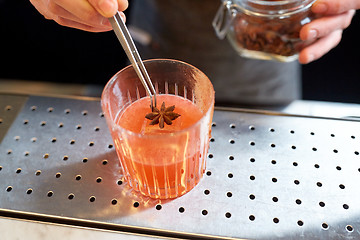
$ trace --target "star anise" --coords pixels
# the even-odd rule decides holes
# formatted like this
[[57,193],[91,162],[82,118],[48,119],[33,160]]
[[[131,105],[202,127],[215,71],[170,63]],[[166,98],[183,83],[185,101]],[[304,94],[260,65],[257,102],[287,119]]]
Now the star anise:
[[173,105],[169,107],[166,108],[165,106],[165,102],[163,102],[161,106],[160,110],[154,106],[152,112],[147,114],[145,117],[146,118],[153,121],[150,122],[150,125],[154,125],[159,124],[160,129],[164,128],[164,123],[168,124],[166,125],[171,125],[173,120],[174,120],[180,116],[180,114],[173,112],[175,108],[175,105]]

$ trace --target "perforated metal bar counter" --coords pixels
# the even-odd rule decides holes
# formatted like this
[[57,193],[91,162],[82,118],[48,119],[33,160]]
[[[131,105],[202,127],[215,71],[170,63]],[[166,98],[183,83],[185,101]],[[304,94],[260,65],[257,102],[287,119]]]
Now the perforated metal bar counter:
[[57,98],[53,97],[9,95],[1,94],[0,102],[0,216],[75,226],[80,226],[167,238],[212,239],[237,238],[254,239],[360,239],[360,122],[353,120],[337,119],[290,115],[270,112],[216,108],[214,115],[207,168],[202,180],[193,190],[181,197],[171,200],[156,200],[143,197],[130,189],[123,178],[115,151],[98,99]]

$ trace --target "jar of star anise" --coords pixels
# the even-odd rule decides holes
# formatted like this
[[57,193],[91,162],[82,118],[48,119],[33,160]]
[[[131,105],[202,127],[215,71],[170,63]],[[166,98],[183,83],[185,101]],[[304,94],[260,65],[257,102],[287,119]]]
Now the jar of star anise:
[[316,0],[223,0],[221,5],[214,19],[213,24],[218,37],[222,40],[226,36],[234,48],[241,56],[258,59],[275,60],[286,62],[292,61],[297,59],[299,51],[310,42],[305,42],[300,39],[299,33],[302,26],[308,23],[316,17],[309,9]]

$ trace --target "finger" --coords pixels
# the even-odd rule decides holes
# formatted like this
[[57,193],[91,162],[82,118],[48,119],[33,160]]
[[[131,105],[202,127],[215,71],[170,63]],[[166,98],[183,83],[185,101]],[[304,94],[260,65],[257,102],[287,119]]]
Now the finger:
[[68,19],[56,16],[53,20],[58,23],[58,24],[63,26],[68,27],[74,28],[90,32],[103,32],[112,30],[113,29],[109,26],[92,26],[88,25],[78,22]]
[[314,40],[328,35],[332,32],[338,30],[347,28],[350,24],[353,17],[355,13],[355,10],[351,10],[344,13],[336,15],[332,15],[319,18],[314,20],[303,27],[300,32],[300,38],[303,40]]
[[96,11],[92,5],[86,0],[53,0],[55,4],[59,5],[61,7],[72,14],[78,19],[81,20],[81,23],[92,26],[101,26],[105,23],[107,22],[105,17],[103,17],[100,13]]
[[360,1],[358,0],[318,0],[313,4],[312,8],[311,8],[314,13],[329,14],[337,14],[346,12],[352,9],[360,9]]
[[306,64],[318,59],[324,55],[328,52],[333,48],[338,45],[341,39],[342,35],[342,30],[337,30],[326,36],[316,41],[316,42],[305,48],[299,53],[299,62],[303,64]]
[[88,0],[91,5],[103,16],[107,18],[109,18],[115,15],[118,10],[118,1],[116,0]]

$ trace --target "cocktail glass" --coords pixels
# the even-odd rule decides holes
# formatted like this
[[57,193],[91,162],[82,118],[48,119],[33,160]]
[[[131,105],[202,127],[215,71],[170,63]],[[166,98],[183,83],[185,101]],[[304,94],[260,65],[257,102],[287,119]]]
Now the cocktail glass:
[[161,199],[174,198],[185,194],[196,186],[205,172],[207,154],[211,132],[211,125],[214,108],[214,90],[212,84],[205,74],[195,67],[181,61],[165,59],[144,60],[145,66],[156,90],[157,108],[160,109],[163,102],[168,106],[175,105],[175,111],[182,116],[172,121],[171,125],[165,124],[164,128],[160,128],[159,125],[150,125],[151,121],[145,118],[146,114],[151,112],[150,99],[131,65],[126,67],[113,76],[104,88],[101,99],[102,108],[106,118],[124,174],[129,186],[147,196]]

